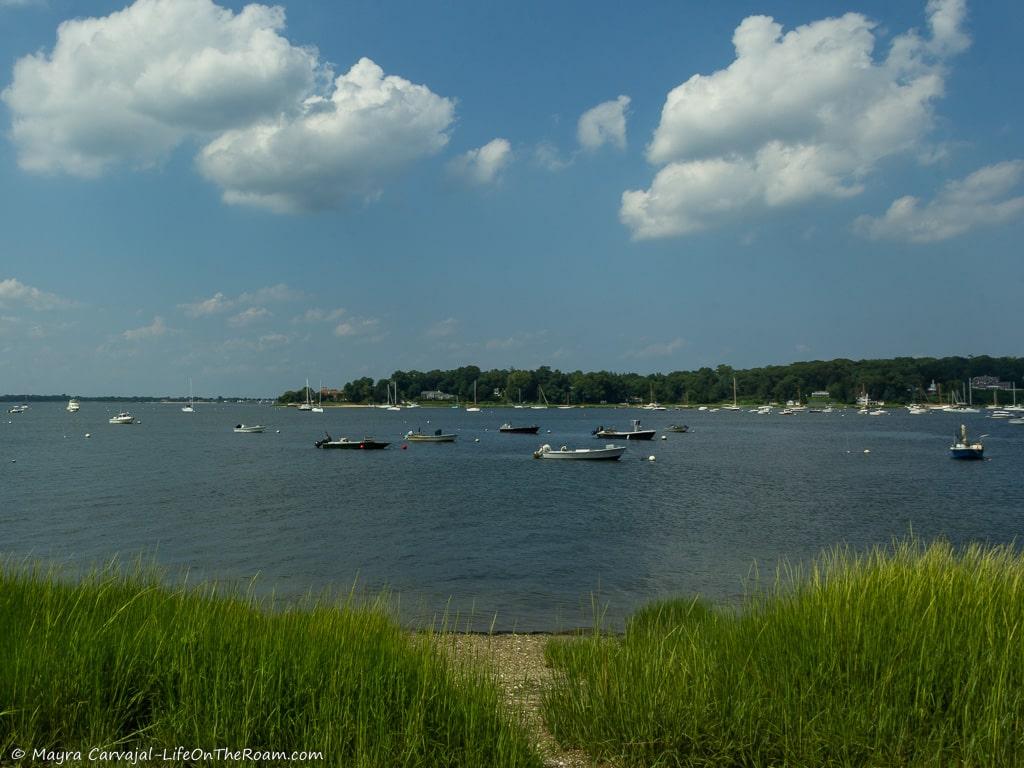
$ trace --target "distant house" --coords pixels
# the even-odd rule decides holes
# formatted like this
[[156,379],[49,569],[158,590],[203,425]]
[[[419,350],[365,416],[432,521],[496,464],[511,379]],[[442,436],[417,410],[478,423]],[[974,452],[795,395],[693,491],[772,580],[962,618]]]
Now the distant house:
[[419,396],[419,400],[446,401],[454,400],[456,396],[436,390],[429,391],[422,391]]
[[811,400],[830,400],[830,393],[825,390],[820,390],[818,391],[811,392],[809,396]]

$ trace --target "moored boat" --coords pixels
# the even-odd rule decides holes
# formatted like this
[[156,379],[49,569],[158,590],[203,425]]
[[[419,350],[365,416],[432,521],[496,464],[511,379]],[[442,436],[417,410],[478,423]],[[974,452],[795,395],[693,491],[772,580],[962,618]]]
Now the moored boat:
[[77,398],[71,398],[67,404],[66,409],[67,412],[72,413],[78,412],[80,409],[80,404]]
[[414,431],[410,430],[405,434],[404,439],[410,442],[454,442],[458,435],[454,433],[444,433],[438,428],[433,434],[424,433],[420,430]]
[[616,446],[610,443],[603,448],[581,448],[571,449],[564,445],[556,450],[546,443],[533,453],[534,458],[565,460],[618,460],[626,450],[626,446]]
[[689,431],[688,425],[671,425],[667,427],[665,431],[669,432],[678,433],[685,433]]
[[233,430],[236,433],[260,433],[264,432],[265,428],[263,425],[253,425],[237,424]]
[[949,448],[951,458],[957,459],[978,460],[983,459],[984,447],[980,437],[972,443],[968,438],[966,426],[961,424],[959,432],[954,438],[954,442]]
[[20,405],[16,405],[9,408],[8,413],[11,414],[23,413],[29,410],[29,406],[26,404],[22,404]]
[[539,426],[535,425],[531,425],[515,426],[506,422],[499,427],[499,432],[517,434],[537,434],[539,430]]
[[387,442],[378,441],[371,437],[366,437],[356,440],[352,440],[346,437],[335,439],[325,432],[326,438],[314,442],[315,448],[326,449],[350,449],[363,450],[384,449],[391,444]]
[[120,425],[121,424],[132,424],[136,423],[135,417],[130,412],[124,411],[112,417],[108,420],[110,424]]
[[631,430],[617,430],[613,428],[607,428],[602,425],[591,433],[598,438],[613,438],[631,440],[652,440],[656,432],[656,429],[641,429],[640,423],[640,419],[633,419]]

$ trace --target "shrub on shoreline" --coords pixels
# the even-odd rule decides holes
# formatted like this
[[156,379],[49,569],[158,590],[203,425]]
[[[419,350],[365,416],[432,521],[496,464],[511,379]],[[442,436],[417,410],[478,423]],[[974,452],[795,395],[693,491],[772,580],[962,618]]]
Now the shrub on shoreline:
[[279,611],[245,594],[218,595],[211,589],[166,588],[151,573],[124,574],[109,568],[71,584],[53,572],[6,567],[0,575],[0,745],[0,754],[8,755],[14,747],[86,751],[89,747],[130,748],[194,746],[209,750],[247,748],[288,752],[321,751],[325,758],[308,764],[359,766],[540,766],[541,760],[501,700],[497,687],[478,669],[452,665],[429,635],[413,636],[393,623],[383,602],[369,605],[315,603]]
[[550,641],[547,653],[555,668],[555,684],[544,699],[544,719],[559,742],[626,766],[669,765],[870,765],[874,766],[1021,765],[1024,753],[1024,558],[1010,547],[970,547],[959,553],[947,544],[907,541],[857,557],[844,549],[827,553],[807,572],[786,573],[769,591],[750,597],[741,609],[715,611],[692,599],[650,606],[632,619],[623,638],[592,637]]

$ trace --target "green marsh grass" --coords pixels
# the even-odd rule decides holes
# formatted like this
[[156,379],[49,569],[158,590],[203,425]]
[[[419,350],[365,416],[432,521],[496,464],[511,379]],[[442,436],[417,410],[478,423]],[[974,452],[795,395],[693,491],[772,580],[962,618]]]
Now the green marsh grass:
[[546,651],[556,679],[543,704],[546,724],[562,746],[582,748],[595,757],[625,766],[1024,766],[1024,558],[1012,548],[972,546],[958,552],[943,542],[926,546],[910,539],[859,556],[841,548],[825,554],[810,569],[782,571],[773,586],[748,598],[739,609],[714,609],[696,600],[669,601],[648,606],[629,620],[623,637],[592,636],[551,640]]
[[144,569],[127,573],[109,567],[73,583],[52,571],[10,565],[0,570],[0,754],[6,758],[14,748],[88,751],[91,747],[130,749],[189,747],[323,752],[323,759],[308,762],[322,766],[525,766],[542,764],[515,716],[507,710],[493,681],[479,668],[451,663],[431,631],[414,636],[394,623],[384,599],[366,605],[351,598],[338,601],[310,600],[300,606],[282,607],[244,593],[218,594],[212,588],[163,587],[158,576]]

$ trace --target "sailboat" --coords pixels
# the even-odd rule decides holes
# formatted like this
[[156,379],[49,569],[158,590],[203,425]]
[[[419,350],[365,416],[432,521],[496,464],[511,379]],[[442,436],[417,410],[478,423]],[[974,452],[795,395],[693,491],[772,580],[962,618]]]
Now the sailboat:
[[543,388],[538,384],[539,395],[544,405],[538,404],[531,406],[531,409],[545,409],[549,407],[549,405],[543,392]]
[[474,402],[473,406],[467,407],[466,410],[468,412],[480,412],[481,409],[477,406],[477,380],[474,380],[473,391],[473,398]]
[[650,402],[642,408],[646,410],[661,411],[667,410],[667,408],[658,403],[654,398],[653,391],[653,381],[650,385]]
[[311,411],[315,413],[323,413],[324,411],[322,405],[322,380],[320,380],[318,388],[318,402],[316,406],[311,408]]
[[298,410],[303,411],[312,411],[313,409],[310,396],[310,390],[308,381],[307,377],[304,389],[305,398],[305,402],[300,404],[298,407]]
[[566,401],[565,405],[558,406],[559,409],[571,409],[572,407],[570,400],[571,396],[571,391],[566,393]]
[[[398,403],[398,393],[397,382],[391,382],[388,386],[388,404],[385,410],[394,411],[400,411],[401,409]],[[393,385],[394,397],[392,401],[392,387]]]
[[192,379],[190,376],[189,381],[189,386],[190,392],[188,405],[182,407],[181,411],[185,413],[193,413],[194,411],[193,390]]
[[733,401],[732,405],[722,406],[722,410],[735,411],[739,411],[740,409],[737,403],[737,389],[736,378],[734,375],[733,380]]

